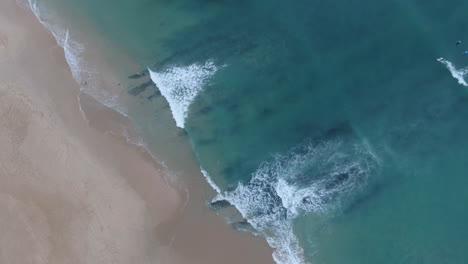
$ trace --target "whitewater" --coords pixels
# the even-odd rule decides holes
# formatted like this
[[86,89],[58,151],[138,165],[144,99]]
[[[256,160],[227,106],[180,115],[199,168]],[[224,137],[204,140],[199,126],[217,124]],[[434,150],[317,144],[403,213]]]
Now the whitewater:
[[[225,200],[236,207],[248,223],[265,238],[271,247],[275,249],[273,257],[277,263],[288,264],[305,264],[309,263],[304,256],[304,250],[294,232],[294,221],[303,215],[310,214],[324,215],[338,213],[346,207],[346,202],[353,199],[354,194],[364,191],[368,183],[368,178],[375,174],[378,169],[380,162],[367,143],[356,144],[339,138],[318,143],[305,143],[283,154],[274,155],[272,160],[262,164],[252,176],[251,181],[247,184],[239,184],[234,191],[219,192],[220,188],[210,181],[214,189],[218,190],[218,194],[213,201]],[[304,176],[313,180],[304,181]],[[209,178],[205,171],[203,173]]]
[[185,120],[188,116],[189,108],[193,101],[202,90],[207,83],[220,68],[211,60],[209,60],[203,64],[194,64],[187,66],[174,66],[158,72],[152,71],[148,69],[151,79],[156,85],[169,104],[172,114],[177,126],[184,129],[185,124]]

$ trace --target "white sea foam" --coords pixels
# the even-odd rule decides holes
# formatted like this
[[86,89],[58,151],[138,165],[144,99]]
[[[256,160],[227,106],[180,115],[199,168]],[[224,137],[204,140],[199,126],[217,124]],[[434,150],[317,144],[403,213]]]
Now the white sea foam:
[[127,117],[127,112],[123,105],[118,103],[118,95],[104,89],[97,84],[98,72],[93,65],[89,64],[83,57],[86,49],[84,44],[79,42],[72,38],[70,30],[59,26],[56,22],[57,18],[49,13],[40,8],[37,0],[29,0],[29,5],[38,20],[45,28],[49,30],[54,37],[58,45],[63,48],[66,61],[76,82],[80,85],[80,89],[104,105],[115,110],[121,114]]
[[63,47],[66,60],[70,68],[75,81],[80,85],[80,89],[104,105],[115,110],[121,114],[127,117],[127,112],[123,105],[118,104],[118,94],[110,92],[97,84],[98,71],[94,66],[83,59],[85,51],[85,45],[72,39],[70,35],[70,32],[67,28],[63,42]]
[[366,185],[368,177],[379,163],[366,144],[355,145],[337,140],[333,140],[319,144],[313,144],[299,149],[295,149],[284,155],[278,155],[271,162],[265,163],[254,173],[251,181],[247,184],[241,184],[232,192],[220,193],[216,199],[225,199],[235,206],[247,221],[258,231],[263,234],[271,247],[276,248],[273,257],[277,263],[286,264],[302,264],[307,263],[304,256],[304,252],[293,230],[293,221],[303,213],[310,213],[321,214],[339,207],[341,200],[347,200],[346,195],[353,193],[362,188]]
[[161,93],[167,100],[171,109],[172,114],[177,126],[184,129],[185,120],[188,114],[189,107],[198,94],[202,91],[203,87],[212,76],[217,72],[219,68],[213,61],[209,60],[204,64],[193,64],[188,66],[172,67],[160,72],[154,72],[149,69],[151,79],[159,89]]
[[443,58],[440,58],[436,60],[438,61],[445,65],[446,67],[450,72],[453,78],[455,78],[458,82],[460,84],[466,87],[468,87],[468,84],[465,79],[468,73],[468,68],[457,69],[451,62]]
[[217,193],[220,193],[221,191],[220,189],[214,182],[210,177],[207,171],[205,171],[201,166],[200,168],[202,173],[209,184]]

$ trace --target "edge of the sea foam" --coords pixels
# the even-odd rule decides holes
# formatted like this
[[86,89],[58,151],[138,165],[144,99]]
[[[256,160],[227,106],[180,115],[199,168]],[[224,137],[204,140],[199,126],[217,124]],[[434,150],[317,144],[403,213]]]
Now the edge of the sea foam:
[[[35,17],[41,24],[54,38],[58,46],[62,48],[64,52],[66,62],[72,74],[73,78],[80,88],[77,100],[78,100],[79,111],[80,111],[84,120],[89,124],[89,122],[83,109],[81,101],[81,93],[86,93],[83,89],[81,81],[73,71],[75,71],[66,55],[67,51],[65,46],[68,38],[69,38],[69,30],[63,30],[66,36],[62,37],[57,35],[58,33],[54,31],[54,25],[49,24],[41,18],[41,14],[38,6],[37,5],[37,0],[24,0],[24,2],[17,2],[17,4],[23,8],[28,9],[32,12]],[[176,184],[176,177],[171,177],[173,176],[165,163],[156,158],[156,157],[149,148],[140,135],[137,135],[137,139],[133,139],[129,134],[128,129],[124,129],[123,133],[117,134],[114,132],[105,132],[123,138],[127,144],[138,147],[163,169],[162,175],[165,182],[170,186],[181,193],[185,193],[184,198],[184,205],[181,207],[184,208],[188,202],[188,197],[187,190],[182,189],[182,185]],[[98,100],[97,101],[102,105],[117,112],[124,117],[128,118],[128,115],[124,111],[120,111],[114,107]]]

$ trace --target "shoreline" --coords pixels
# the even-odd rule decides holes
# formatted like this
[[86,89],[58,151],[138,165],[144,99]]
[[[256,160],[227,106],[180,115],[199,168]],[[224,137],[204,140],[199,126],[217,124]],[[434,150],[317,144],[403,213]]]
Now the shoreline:
[[[79,87],[73,79],[65,59],[63,49],[59,48],[50,33],[39,23],[31,12],[19,7],[14,0],[6,0],[0,4],[0,65],[2,80],[0,84],[0,100],[4,99],[4,105],[0,109],[0,122],[9,124],[0,130],[0,145],[8,150],[0,157],[1,163],[6,164],[0,171],[0,210],[7,212],[0,220],[4,227],[17,227],[12,231],[0,231],[3,236],[2,242],[15,241],[8,252],[0,254],[0,260],[40,263],[153,263],[158,260],[167,263],[273,263],[272,252],[264,240],[234,230],[213,212],[206,208],[204,201],[207,184],[199,171],[194,171],[187,183],[189,200],[185,202],[182,193],[171,187],[164,175],[166,171],[141,147],[130,144],[120,135],[111,135],[115,124],[130,124],[114,111],[81,94]],[[83,119],[83,113],[92,119]],[[80,105],[86,105],[82,112]]]

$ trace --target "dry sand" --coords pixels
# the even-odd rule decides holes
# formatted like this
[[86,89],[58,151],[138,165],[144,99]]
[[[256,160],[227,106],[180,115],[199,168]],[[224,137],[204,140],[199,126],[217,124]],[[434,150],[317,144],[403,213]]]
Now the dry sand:
[[[59,48],[52,37],[40,24],[29,10],[18,7],[14,0],[0,0],[0,263],[58,263],[130,263],[134,264],[155,263],[181,264],[186,263],[214,264],[223,263],[272,263],[271,250],[263,240],[233,230],[204,206],[203,199],[206,186],[200,173],[195,171],[193,177],[198,180],[188,188],[191,199],[185,207],[184,195],[166,183],[162,170],[154,160],[140,148],[126,143],[123,139],[102,132],[102,128],[90,127],[83,117],[78,103],[79,87],[74,81],[64,58],[63,50]],[[125,122],[120,116],[90,100],[87,104],[96,106],[88,112],[106,121]]]

